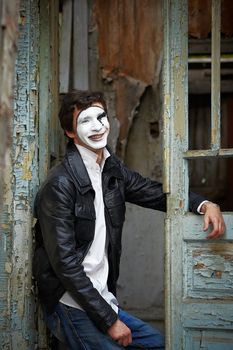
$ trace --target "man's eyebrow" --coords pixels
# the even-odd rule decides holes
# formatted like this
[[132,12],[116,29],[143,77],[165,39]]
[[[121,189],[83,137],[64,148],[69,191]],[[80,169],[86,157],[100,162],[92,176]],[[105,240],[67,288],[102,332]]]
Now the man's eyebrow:
[[82,116],[82,120],[85,120],[91,118],[87,115],[83,117]]
[[106,116],[107,114],[105,111],[103,112],[100,114],[99,114],[97,118],[98,120]]

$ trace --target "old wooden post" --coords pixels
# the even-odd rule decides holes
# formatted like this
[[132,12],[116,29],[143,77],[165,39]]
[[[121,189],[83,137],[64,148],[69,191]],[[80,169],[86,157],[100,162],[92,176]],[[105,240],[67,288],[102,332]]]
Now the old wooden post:
[[[3,217],[1,225],[0,254],[0,279],[1,283],[0,306],[0,348],[12,350],[41,349],[48,349],[46,334],[40,319],[35,301],[31,267],[33,246],[33,202],[39,183],[43,179],[51,164],[51,160],[58,157],[57,117],[58,103],[58,22],[59,4],[58,0],[51,1],[21,0],[18,19],[19,25],[18,50],[15,68],[8,62],[11,71],[10,76],[15,75],[14,109],[13,128],[11,133],[6,130],[2,134],[3,139],[9,134],[12,139],[8,160],[9,164],[4,179],[5,188],[3,202]],[[6,96],[1,92],[1,98]],[[10,94],[6,88],[6,93]]]
[[33,348],[35,341],[34,312],[32,291],[31,270],[32,228],[32,202],[38,182],[37,132],[38,91],[38,39],[39,35],[38,28],[38,6],[37,1],[29,1],[25,0],[20,3],[18,50],[15,74],[14,118],[13,125],[11,155],[9,159],[9,167],[5,177],[5,185],[2,232],[3,244],[1,251],[2,263],[5,269],[1,274],[5,281],[4,286],[1,282],[1,291],[4,296],[1,300],[1,310],[4,310],[1,321],[2,330],[1,337],[1,349],[28,349]]
[[[9,156],[9,152],[11,143],[11,133],[13,109],[13,85],[14,71],[17,36],[19,0],[10,1],[4,0],[0,2],[0,132],[1,136],[0,151],[0,166],[1,174],[3,174],[7,165],[7,160]],[[3,195],[2,194],[3,188],[3,176],[0,177],[0,210],[1,212]]]

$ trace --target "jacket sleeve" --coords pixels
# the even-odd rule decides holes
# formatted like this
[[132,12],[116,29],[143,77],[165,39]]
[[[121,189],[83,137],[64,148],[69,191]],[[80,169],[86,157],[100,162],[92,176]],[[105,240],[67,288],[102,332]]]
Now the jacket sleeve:
[[101,296],[85,273],[82,265],[78,261],[75,246],[75,233],[74,228],[75,218],[73,209],[74,207],[74,188],[69,181],[64,179],[64,180],[46,184],[41,191],[37,200],[36,210],[42,233],[45,249],[49,258],[52,267],[65,289],[70,292],[73,297],[83,308],[98,328],[105,332],[117,319],[118,316],[108,303]]
[[[126,201],[145,207],[161,211],[166,211],[166,196],[163,192],[162,184],[161,183],[142,176],[138,173],[130,170],[122,164],[122,170],[124,175],[125,187],[125,191]],[[197,214],[198,214],[197,209],[200,204],[205,200],[205,198],[193,192],[189,192],[189,210]]]

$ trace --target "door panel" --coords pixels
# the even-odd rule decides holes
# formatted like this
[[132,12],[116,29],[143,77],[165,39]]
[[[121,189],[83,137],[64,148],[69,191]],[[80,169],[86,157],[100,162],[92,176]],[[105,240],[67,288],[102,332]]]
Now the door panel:
[[190,214],[185,216],[183,223],[183,237],[184,241],[183,256],[184,276],[183,280],[184,286],[184,296],[187,298],[205,298],[212,299],[221,298],[221,300],[229,298],[233,298],[233,219],[231,213],[223,215],[227,226],[227,231],[222,240],[206,240],[207,233],[202,232],[202,217],[196,217]]
[[184,337],[185,349],[193,350],[197,350],[201,349],[206,350],[232,350],[233,348],[233,342],[232,331],[218,330],[219,331],[205,330],[200,330],[196,329],[198,330],[188,330],[184,332]]
[[[188,171],[190,159],[219,159],[223,157],[233,157],[233,148],[222,149],[220,127],[221,122],[220,95],[220,34],[221,1],[217,0],[212,0],[212,50],[210,58],[212,70],[211,89],[211,107],[208,117],[211,122],[211,140],[209,149],[199,149],[189,150],[188,129],[188,23],[188,0],[165,0],[164,15],[164,89],[164,189],[167,194],[167,210],[165,244],[165,292],[166,314],[166,350],[199,350],[204,349],[233,350],[233,217],[232,213],[223,214],[226,224],[226,234],[219,240],[206,240],[208,232],[203,232],[203,216],[188,213],[188,192],[189,186]],[[218,174],[209,168],[206,170],[219,180]]]
[[206,237],[208,233],[204,233],[202,229],[202,217],[197,217],[191,214],[184,215],[182,230],[183,232],[183,293],[182,322],[184,330],[184,349],[215,349],[220,350],[225,349],[229,350],[233,348],[233,247],[233,218],[230,212],[224,215],[227,230],[223,238],[219,240],[207,240]]

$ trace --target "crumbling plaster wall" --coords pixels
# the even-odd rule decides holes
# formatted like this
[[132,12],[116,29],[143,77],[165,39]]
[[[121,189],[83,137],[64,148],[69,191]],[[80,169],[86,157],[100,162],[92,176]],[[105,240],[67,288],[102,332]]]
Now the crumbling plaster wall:
[[[125,159],[129,133],[135,116],[137,114],[141,99],[146,92],[146,88],[158,85],[161,66],[162,38],[162,1],[158,1],[144,0],[139,2],[136,0],[129,1],[115,0],[108,1],[98,0],[93,2],[91,24],[91,33],[95,35],[97,50],[94,54],[92,50],[91,60],[96,57],[98,61],[98,65],[95,69],[97,74],[94,73],[94,79],[91,77],[90,86],[98,87],[105,91],[112,101],[110,105],[110,113],[117,117],[119,127],[118,136],[118,140],[115,142],[117,154],[123,159]],[[91,75],[93,74],[93,63],[90,61],[90,67]],[[151,105],[155,102],[152,95]]]

